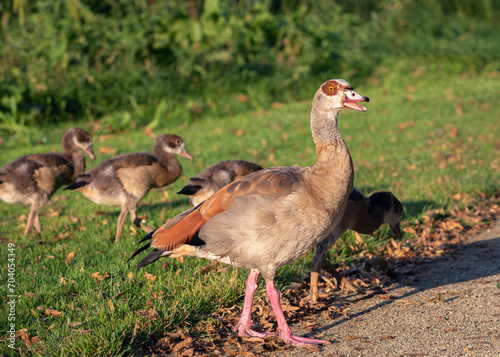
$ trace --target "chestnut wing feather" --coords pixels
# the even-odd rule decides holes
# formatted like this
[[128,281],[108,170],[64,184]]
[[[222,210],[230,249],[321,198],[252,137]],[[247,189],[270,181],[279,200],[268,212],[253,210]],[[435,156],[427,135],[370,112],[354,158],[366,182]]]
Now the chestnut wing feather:
[[296,175],[300,168],[270,168],[244,177],[240,180],[229,184],[222,188],[216,193],[198,206],[174,218],[156,230],[152,236],[152,241],[151,246],[155,248],[167,251],[171,251],[185,244],[189,244],[192,239],[205,223],[212,217],[221,212],[228,210],[235,197],[243,195],[247,196],[254,195],[271,197],[292,192],[292,188],[293,184],[299,181]]

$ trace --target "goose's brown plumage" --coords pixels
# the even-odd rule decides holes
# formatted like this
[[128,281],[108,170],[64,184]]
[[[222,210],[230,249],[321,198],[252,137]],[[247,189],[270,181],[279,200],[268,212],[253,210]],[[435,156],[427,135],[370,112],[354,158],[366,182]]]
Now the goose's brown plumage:
[[192,160],[192,156],[185,148],[184,142],[179,136],[171,134],[165,134],[156,138],[153,153],[141,153],[123,154],[103,161],[86,173],[80,176],[70,185],[65,189],[77,190],[95,203],[111,206],[121,206],[121,211],[118,218],[115,241],[119,240],[127,214],[130,213],[132,222],[136,221],[136,210],[139,203],[151,188],[163,187],[172,183],[181,175],[183,169],[175,155],[180,155]]
[[308,167],[280,167],[265,169],[245,176],[221,189],[203,203],[179,215],[147,236],[143,240],[152,239],[151,243],[138,250],[132,257],[150,246],[156,248],[137,265],[141,268],[162,256],[190,255],[216,260],[251,269],[248,279],[244,306],[240,321],[235,329],[240,335],[263,336],[267,334],[251,330],[250,325],[251,303],[257,287],[257,279],[260,272],[266,281],[266,290],[277,320],[280,339],[296,345],[330,343],[323,340],[294,336],[287,324],[279,300],[279,293],[274,284],[274,276],[277,268],[298,258],[326,237],[340,221],[344,212],[348,195],[352,191],[353,167],[349,152],[338,130],[337,115],[344,106],[361,111],[367,110],[357,103],[369,99],[356,93],[345,80],[329,80],[316,91],[311,112],[311,128],[318,155],[317,163]]
[[206,200],[221,188],[234,181],[248,174],[261,170],[263,168],[256,164],[247,161],[239,160],[228,160],[210,166],[195,177],[191,178],[188,184],[177,193],[188,195],[193,206],[195,206]]
[[320,270],[324,270],[334,276],[338,285],[354,289],[347,280],[341,276],[329,262],[326,258],[326,253],[343,234],[349,229],[364,234],[371,234],[381,226],[385,222],[389,224],[394,233],[397,238],[401,238],[400,220],[401,222],[403,211],[403,207],[400,201],[389,191],[380,191],[373,194],[367,198],[358,190],[355,187],[349,196],[348,202],[342,219],[329,236],[318,244],[313,258],[311,264],[311,273],[310,288],[311,302],[316,303],[318,295],[318,277]]
[[72,182],[76,177],[85,171],[85,157],[81,149],[94,159],[91,134],[80,128],[75,127],[66,131],[62,139],[64,154],[54,153],[43,153],[26,155],[0,168],[0,198],[8,203],[19,203],[30,205],[30,210],[24,234],[28,235],[33,225],[40,234],[41,230],[38,212],[50,199],[57,189]]

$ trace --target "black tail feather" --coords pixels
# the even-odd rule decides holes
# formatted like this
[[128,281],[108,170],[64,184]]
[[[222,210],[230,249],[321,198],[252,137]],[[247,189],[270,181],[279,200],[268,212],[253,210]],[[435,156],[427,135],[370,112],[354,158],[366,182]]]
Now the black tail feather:
[[198,185],[188,185],[184,187],[179,191],[177,192],[178,194],[191,195],[196,193],[202,189],[202,186]]
[[164,255],[165,253],[164,251],[157,249],[155,249],[147,255],[136,267],[136,269],[143,267],[144,267],[149,264],[154,262]]
[[[147,249],[151,246],[151,242],[143,246],[133,253],[133,255],[126,261],[128,262],[132,259],[137,255]],[[152,239],[153,235],[156,230],[157,229],[155,229],[144,237],[138,244],[140,244],[148,240]]]
[[72,190],[80,188],[85,186],[89,184],[91,176],[86,174],[85,174],[78,176],[77,180],[76,180],[64,188],[66,190]]
[[147,249],[150,248],[151,244],[152,243],[149,243],[143,246],[133,253],[133,254],[127,261],[127,263],[134,258],[134,257],[142,252]]
[[157,228],[155,229],[149,233],[138,242],[138,244],[142,243],[148,240],[152,239],[153,235],[156,231],[159,228]]

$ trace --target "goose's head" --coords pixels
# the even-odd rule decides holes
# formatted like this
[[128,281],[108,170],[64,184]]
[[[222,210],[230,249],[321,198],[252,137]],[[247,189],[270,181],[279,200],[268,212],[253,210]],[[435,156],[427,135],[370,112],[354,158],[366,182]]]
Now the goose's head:
[[171,134],[165,134],[158,137],[155,141],[155,148],[160,147],[164,151],[185,157],[189,159],[193,159],[193,155],[188,152],[182,139],[182,138],[177,135]]
[[93,150],[93,143],[92,136],[85,130],[78,127],[73,127],[66,132],[62,139],[62,143],[63,147],[76,147],[81,149],[92,159],[96,159]]
[[370,212],[375,216],[379,216],[382,221],[388,223],[395,235],[398,239],[402,237],[401,227],[400,225],[403,213],[403,206],[401,202],[394,196],[392,192],[388,191],[381,191],[373,194],[368,198],[368,204]]
[[339,110],[345,107],[355,110],[362,111],[367,111],[366,108],[359,104],[359,102],[369,102],[369,98],[359,94],[353,89],[349,83],[342,79],[334,79],[324,82],[317,92],[315,97],[315,101],[319,106],[325,110]]

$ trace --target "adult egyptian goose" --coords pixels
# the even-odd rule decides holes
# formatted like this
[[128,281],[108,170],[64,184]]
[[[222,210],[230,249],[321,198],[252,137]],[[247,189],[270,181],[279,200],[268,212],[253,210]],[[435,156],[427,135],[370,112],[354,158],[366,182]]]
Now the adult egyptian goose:
[[210,197],[221,188],[234,181],[250,173],[261,170],[263,168],[256,164],[247,161],[239,160],[230,160],[217,163],[208,167],[195,177],[191,178],[188,184],[177,193],[187,195],[190,199],[192,206],[196,206]]
[[73,127],[65,132],[62,138],[62,146],[65,154],[53,153],[45,153],[26,155],[0,168],[0,198],[8,203],[19,203],[30,205],[30,209],[24,234],[28,234],[34,224],[36,230],[41,234],[41,228],[38,211],[46,204],[57,189],[72,182],[77,176],[85,171],[85,157],[81,150],[85,151],[93,160],[92,136],[86,131],[77,127]]
[[311,115],[311,128],[318,155],[317,163],[308,167],[279,167],[264,169],[248,175],[224,187],[201,204],[178,215],[145,237],[141,242],[151,239],[152,241],[135,252],[131,258],[149,247],[155,248],[136,267],[143,267],[163,256],[193,256],[206,258],[250,269],[242,314],[235,331],[241,335],[262,337],[268,334],[250,329],[252,301],[260,272],[266,281],[266,290],[278,323],[279,337],[284,341],[295,345],[312,344],[326,344],[330,341],[294,336],[286,322],[280,303],[280,292],[275,288],[274,279],[276,269],[298,258],[326,237],[342,219],[348,196],[352,190],[353,167],[350,155],[338,129],[337,118],[340,111],[345,107],[361,111],[367,110],[358,103],[370,100],[356,93],[346,81],[338,79],[325,82],[317,91],[313,101]]
[[179,136],[171,134],[164,134],[155,139],[153,153],[141,153],[123,154],[103,161],[86,173],[80,176],[70,185],[64,189],[79,191],[86,197],[96,203],[111,206],[121,206],[121,211],[118,217],[115,243],[119,240],[127,214],[129,213],[133,223],[136,219],[136,210],[139,203],[151,188],[162,187],[169,185],[178,179],[182,172],[182,167],[178,160],[176,155],[180,155],[190,159],[194,158],[185,148],[184,142]]
[[358,189],[354,188],[354,190],[350,193],[345,211],[342,219],[332,232],[322,241],[317,245],[315,253],[311,263],[310,295],[311,303],[316,303],[318,290],[318,277],[320,270],[324,270],[334,276],[339,286],[343,286],[351,289],[356,290],[348,281],[339,274],[326,258],[326,253],[341,236],[349,229],[362,234],[371,234],[381,226],[385,222],[389,224],[394,233],[397,238],[401,238],[401,231],[400,224],[403,212],[403,207],[400,201],[389,191],[379,191],[366,198]]

